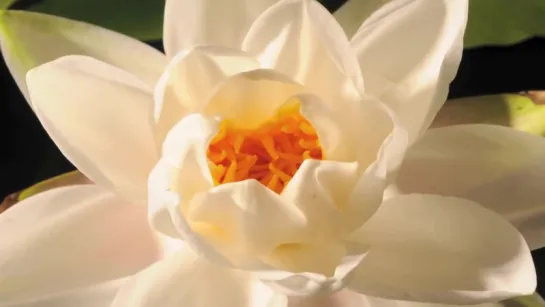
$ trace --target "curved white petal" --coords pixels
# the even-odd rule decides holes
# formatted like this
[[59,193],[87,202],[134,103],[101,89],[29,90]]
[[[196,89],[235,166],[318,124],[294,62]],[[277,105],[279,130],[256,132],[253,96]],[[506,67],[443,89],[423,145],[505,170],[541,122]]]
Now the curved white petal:
[[[79,292],[93,293],[94,284],[131,275],[158,259],[161,254],[160,248],[146,221],[146,209],[140,206],[135,206],[95,185],[79,185],[50,190],[24,200],[0,215],[0,231],[5,234],[0,242],[0,305],[19,304],[35,301],[40,303],[55,299],[69,299],[73,291],[74,300]],[[97,289],[97,291],[108,290],[109,287]]]
[[112,307],[154,307],[158,306],[165,307],[207,307],[211,306],[234,307],[262,307],[273,306],[284,307],[286,304],[270,304],[280,298],[266,286],[253,279],[251,275],[242,271],[237,271],[216,265],[196,255],[187,248],[170,255],[161,261],[156,263],[133,277],[118,293]]
[[[341,109],[333,107],[314,95],[308,94],[301,94],[296,97],[301,103],[301,114],[306,117],[316,130],[323,148],[326,160],[341,162],[350,162],[354,164],[350,170],[328,166],[324,168],[315,163],[306,173],[296,177],[301,179],[296,185],[303,185],[315,191],[323,191],[333,203],[342,208],[343,223],[348,229],[353,230],[361,226],[364,221],[377,209],[382,200],[383,192],[387,185],[391,175],[395,173],[401,162],[408,145],[407,132],[400,126],[396,117],[388,108],[378,101],[371,99],[361,100],[350,109]],[[308,196],[315,195],[311,192]],[[295,192],[300,188],[294,188]]]
[[440,0],[436,1],[420,0],[396,0],[385,5],[366,20],[352,39],[352,43],[357,53],[360,65],[363,70],[367,93],[385,102],[393,108],[403,125],[409,132],[411,141],[417,138],[429,125],[437,112],[446,100],[449,84],[455,76],[461,57],[463,45],[463,34],[466,27],[468,0]]
[[241,42],[250,26],[259,15],[279,0],[241,0],[229,1],[207,0],[202,1],[186,0],[167,0],[165,5],[164,34],[164,45],[167,56],[172,57],[182,50],[189,49],[196,45],[215,45],[240,49]]
[[319,2],[312,0],[282,0],[273,6],[257,19],[249,31],[242,48],[257,56],[262,66],[281,71],[305,86],[308,91],[319,96],[327,102],[338,108],[348,107],[361,99],[360,94],[363,88],[363,81],[356,56],[350,44],[341,27],[329,12]]
[[515,225],[523,235],[532,249],[545,247],[545,192],[542,185],[545,174],[545,139],[506,127],[487,125],[462,125],[428,130],[420,140],[410,149],[394,184],[389,192],[402,194],[411,193],[430,193],[470,199],[498,213]]
[[367,302],[364,296],[355,292],[345,289],[342,290],[329,295],[325,295],[305,297],[289,297],[288,302],[288,307],[371,307],[381,307],[383,306],[373,304],[367,305]]
[[[454,305],[431,303],[425,303],[409,301],[393,300],[376,297],[361,295],[362,300],[361,307],[367,306],[388,307],[459,307],[463,306],[468,307],[506,307],[511,306],[509,303],[497,302],[486,303],[474,305]],[[344,305],[340,305],[339,307],[344,307]],[[337,307],[336,305],[331,307]]]
[[347,37],[351,38],[357,31],[365,20],[371,16],[375,11],[391,0],[348,0],[333,14],[338,23],[340,24],[347,36]]
[[[321,213],[315,214],[309,210],[311,204],[291,203],[302,199],[288,199],[275,193],[255,180],[247,180],[240,182],[224,184],[204,193],[197,195],[192,202],[185,218],[193,231],[202,237],[235,266],[258,270],[273,268],[297,273],[312,272],[331,277],[347,253],[344,243],[338,237],[338,231],[327,225],[320,225],[325,219],[325,214],[334,211],[334,207],[328,211],[324,208],[315,208]],[[327,233],[328,229],[336,233]]]
[[303,87],[286,76],[276,71],[267,69],[260,69],[240,73],[233,76],[220,85],[217,90],[203,108],[201,112],[207,116],[230,120],[237,128],[254,129],[273,116],[277,111],[279,107],[287,103],[293,96],[302,92]]
[[236,267],[247,266],[248,261],[257,261],[256,257],[271,253],[283,243],[301,242],[306,221],[302,213],[285,203],[280,196],[255,180],[247,180],[239,182],[223,184],[208,191],[196,196],[190,204],[186,217],[195,232],[202,236],[233,263]]
[[487,303],[475,305],[453,305],[430,303],[422,303],[418,302],[393,300],[363,295],[346,289],[344,289],[330,295],[324,296],[298,297],[289,297],[288,302],[288,307],[370,307],[368,306],[375,307],[459,307],[463,306],[470,307],[505,307],[510,306],[509,303],[505,303],[500,302],[494,303]]
[[[350,162],[359,160],[361,155],[368,155],[371,161],[375,158],[379,147],[382,142],[391,129],[391,121],[387,114],[378,112],[378,109],[370,108],[364,112],[363,104],[353,105],[351,109],[336,108],[319,97],[312,94],[302,94],[296,96],[300,104],[300,112],[311,124],[316,131],[326,160]],[[368,130],[364,123],[367,115],[373,116],[381,124],[373,127],[374,132]],[[362,142],[376,143],[371,145],[367,144],[362,146],[361,142],[353,142],[352,140],[361,138]],[[366,138],[366,135],[379,136],[375,139]],[[375,152],[369,150],[374,147]],[[378,139],[382,136],[382,140]]]
[[115,280],[70,290],[57,293],[40,298],[31,298],[7,304],[0,304],[3,307],[110,307],[120,287],[126,282],[127,278],[123,278],[121,279]]
[[127,71],[131,73],[144,82],[151,88],[155,85],[167,63],[167,59],[163,54],[151,47],[130,37],[90,24],[49,15],[25,11],[2,11],[0,15],[0,47],[5,61],[17,84],[30,104],[25,77],[27,72],[33,68],[61,57],[74,54],[90,56]]
[[[350,282],[352,273],[361,261],[367,251],[367,247],[357,243],[352,243],[345,242],[345,252],[338,263],[332,275],[328,276],[319,273],[286,271],[268,267],[264,267],[256,271],[256,277],[279,292],[291,296],[302,296],[304,297],[316,295],[322,296],[329,295],[344,288]],[[309,254],[306,260],[308,262],[318,262],[323,260],[315,259],[321,257],[321,253],[317,249]],[[322,252],[331,253],[332,250],[326,251],[325,248]],[[297,255],[287,255],[292,257]]]
[[[354,225],[354,221],[368,218],[375,210],[366,211],[366,204],[362,204],[360,209],[347,207],[349,197],[359,177],[358,166],[357,162],[318,161],[309,159],[304,161],[292,179],[286,186],[281,195],[288,202],[293,204],[305,216],[305,228],[313,229],[313,237],[330,238],[341,237],[347,234],[348,229],[355,229],[362,225]],[[354,215],[367,215],[364,217],[354,218]],[[378,190],[377,194],[382,194],[383,190]],[[370,207],[376,207],[373,203]]]
[[149,196],[149,214],[151,223],[157,230],[170,237],[180,238],[180,234],[177,232],[169,213],[169,206],[173,205],[186,213],[190,202],[196,194],[203,192],[213,187],[214,183],[209,169],[206,153],[210,140],[218,133],[219,123],[214,120],[209,120],[198,114],[191,114],[180,121],[171,129],[163,145],[163,155],[150,174],[148,182]]
[[129,199],[142,203],[146,202],[146,188],[147,176],[157,158],[151,127],[152,113],[152,99],[148,87],[135,77],[124,71],[89,57],[77,56],[68,56],[35,68],[28,73],[27,79],[30,95],[41,123],[60,149],[75,166],[96,183],[117,190]]
[[155,90],[155,101],[156,143],[161,144],[171,127],[184,116],[196,110],[205,105],[220,85],[231,76],[244,72],[260,68],[258,61],[244,52],[224,47],[210,46],[197,46],[181,52],[174,57],[166,69]]
[[498,301],[504,299],[533,293],[536,286],[536,275],[530,252],[522,236],[513,226],[496,214],[471,201],[459,198],[420,194],[413,194],[391,198],[382,204],[374,216],[354,235],[354,239],[371,247],[355,271],[349,288],[359,293],[391,299],[406,300],[450,304],[473,304]]

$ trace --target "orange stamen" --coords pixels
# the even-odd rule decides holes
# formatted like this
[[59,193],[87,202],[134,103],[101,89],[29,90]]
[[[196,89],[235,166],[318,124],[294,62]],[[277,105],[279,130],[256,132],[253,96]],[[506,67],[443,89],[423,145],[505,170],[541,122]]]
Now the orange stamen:
[[292,178],[305,159],[322,159],[323,155],[321,146],[315,130],[311,124],[299,112],[298,105],[287,109],[283,109],[273,118],[254,130],[245,130],[234,127],[229,121],[222,122],[219,132],[213,139],[208,148],[207,154],[211,164],[210,171],[217,185],[225,183],[241,181],[248,179],[255,179],[275,192],[280,193]]

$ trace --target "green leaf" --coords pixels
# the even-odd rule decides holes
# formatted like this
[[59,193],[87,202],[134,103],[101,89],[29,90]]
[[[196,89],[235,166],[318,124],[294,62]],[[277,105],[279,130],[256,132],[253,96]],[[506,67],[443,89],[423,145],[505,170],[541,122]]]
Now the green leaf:
[[533,293],[535,294],[520,297],[508,300],[508,304],[504,304],[505,307],[544,307],[545,303],[541,296],[537,293]]
[[28,10],[55,15],[86,22],[104,27],[133,37],[145,41],[161,39],[164,8],[164,0],[117,0],[113,1],[97,0],[42,0],[30,6]]
[[46,191],[56,188],[73,185],[92,184],[92,182],[79,171],[73,171],[53,177],[38,183],[21,191],[16,192],[9,195],[0,203],[0,213],[5,211],[19,202],[25,199]]
[[541,36],[545,35],[545,1],[541,0],[469,0],[469,18],[464,40],[465,47],[475,47],[485,45],[506,45],[513,44],[534,36]]
[[514,94],[506,94],[502,95],[485,96],[449,100],[438,113],[431,127],[438,127],[461,124],[468,124],[481,123],[508,126],[518,130],[538,135],[545,136],[545,105],[538,105],[527,96]]
[[35,195],[55,188],[66,186],[84,184],[89,184],[92,182],[79,171],[73,171],[66,173],[45,180],[25,189],[18,194],[17,200],[18,202]]
[[17,0],[0,0],[0,10],[2,10],[6,9]]
[[[148,41],[159,40],[162,38],[163,26],[163,17],[165,0],[78,0],[76,5],[74,0],[40,0],[24,9],[54,15],[85,22],[93,24],[128,35],[143,41]],[[7,1],[8,3],[17,0],[0,0],[0,4]],[[387,1],[385,0],[373,0],[380,3]]]
[[[131,36],[140,40],[157,40],[162,38],[162,27],[164,4],[165,0],[117,0],[113,1],[97,0],[78,0],[76,6],[73,0],[42,0],[30,5],[29,10],[65,17],[98,25]],[[465,36],[465,46],[470,48],[485,45],[509,45],[534,36],[545,35],[545,0],[470,0],[469,5],[469,19]],[[336,14],[349,32],[355,32],[361,23],[363,16],[368,16],[370,11],[375,10],[387,0],[349,0],[348,5],[344,5]],[[5,8],[15,0],[0,0],[0,9]]]

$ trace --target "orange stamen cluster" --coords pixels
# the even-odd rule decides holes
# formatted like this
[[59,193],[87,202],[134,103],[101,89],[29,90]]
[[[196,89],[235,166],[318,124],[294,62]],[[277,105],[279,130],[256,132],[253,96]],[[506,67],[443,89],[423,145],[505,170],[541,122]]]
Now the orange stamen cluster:
[[247,179],[255,179],[275,192],[280,193],[292,178],[305,159],[323,159],[322,149],[315,130],[309,122],[296,110],[292,109],[287,112],[281,112],[271,120],[254,130],[245,130],[234,127],[227,121],[223,122],[219,132],[209,145],[207,154],[211,165],[211,173],[217,185],[225,183],[241,181]]

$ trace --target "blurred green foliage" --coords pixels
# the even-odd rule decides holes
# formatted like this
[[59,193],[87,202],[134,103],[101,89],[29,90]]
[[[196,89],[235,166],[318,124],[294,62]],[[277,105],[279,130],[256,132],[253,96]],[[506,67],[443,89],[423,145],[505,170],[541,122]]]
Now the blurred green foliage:
[[15,0],[0,0],[0,10],[3,9],[5,9],[9,7],[14,1]]
[[[83,21],[98,25],[132,36],[141,40],[159,40],[162,36],[162,21],[164,0],[41,0],[31,2],[26,9]],[[485,45],[509,45],[533,36],[545,35],[545,0],[469,0],[469,19],[465,39],[465,46],[470,48]],[[10,3],[18,0],[0,0],[0,9],[7,7]],[[368,1],[381,3],[385,0],[348,0],[352,1]]]
[[545,1],[541,0],[469,0],[469,18],[467,28],[465,35],[465,47],[475,47],[485,45],[506,45],[513,44],[534,36],[541,36],[545,35]]
[[508,126],[518,130],[537,135],[545,136],[545,105],[543,99],[544,92],[535,92],[535,95],[504,94],[500,95],[481,96],[449,100],[440,110],[431,126],[434,127],[440,127],[461,124],[473,124],[478,123]]
[[144,41],[157,40],[162,38],[162,28],[164,5],[164,0],[42,0],[28,6],[28,10],[44,13],[65,17],[98,25],[115,31],[120,32]]

